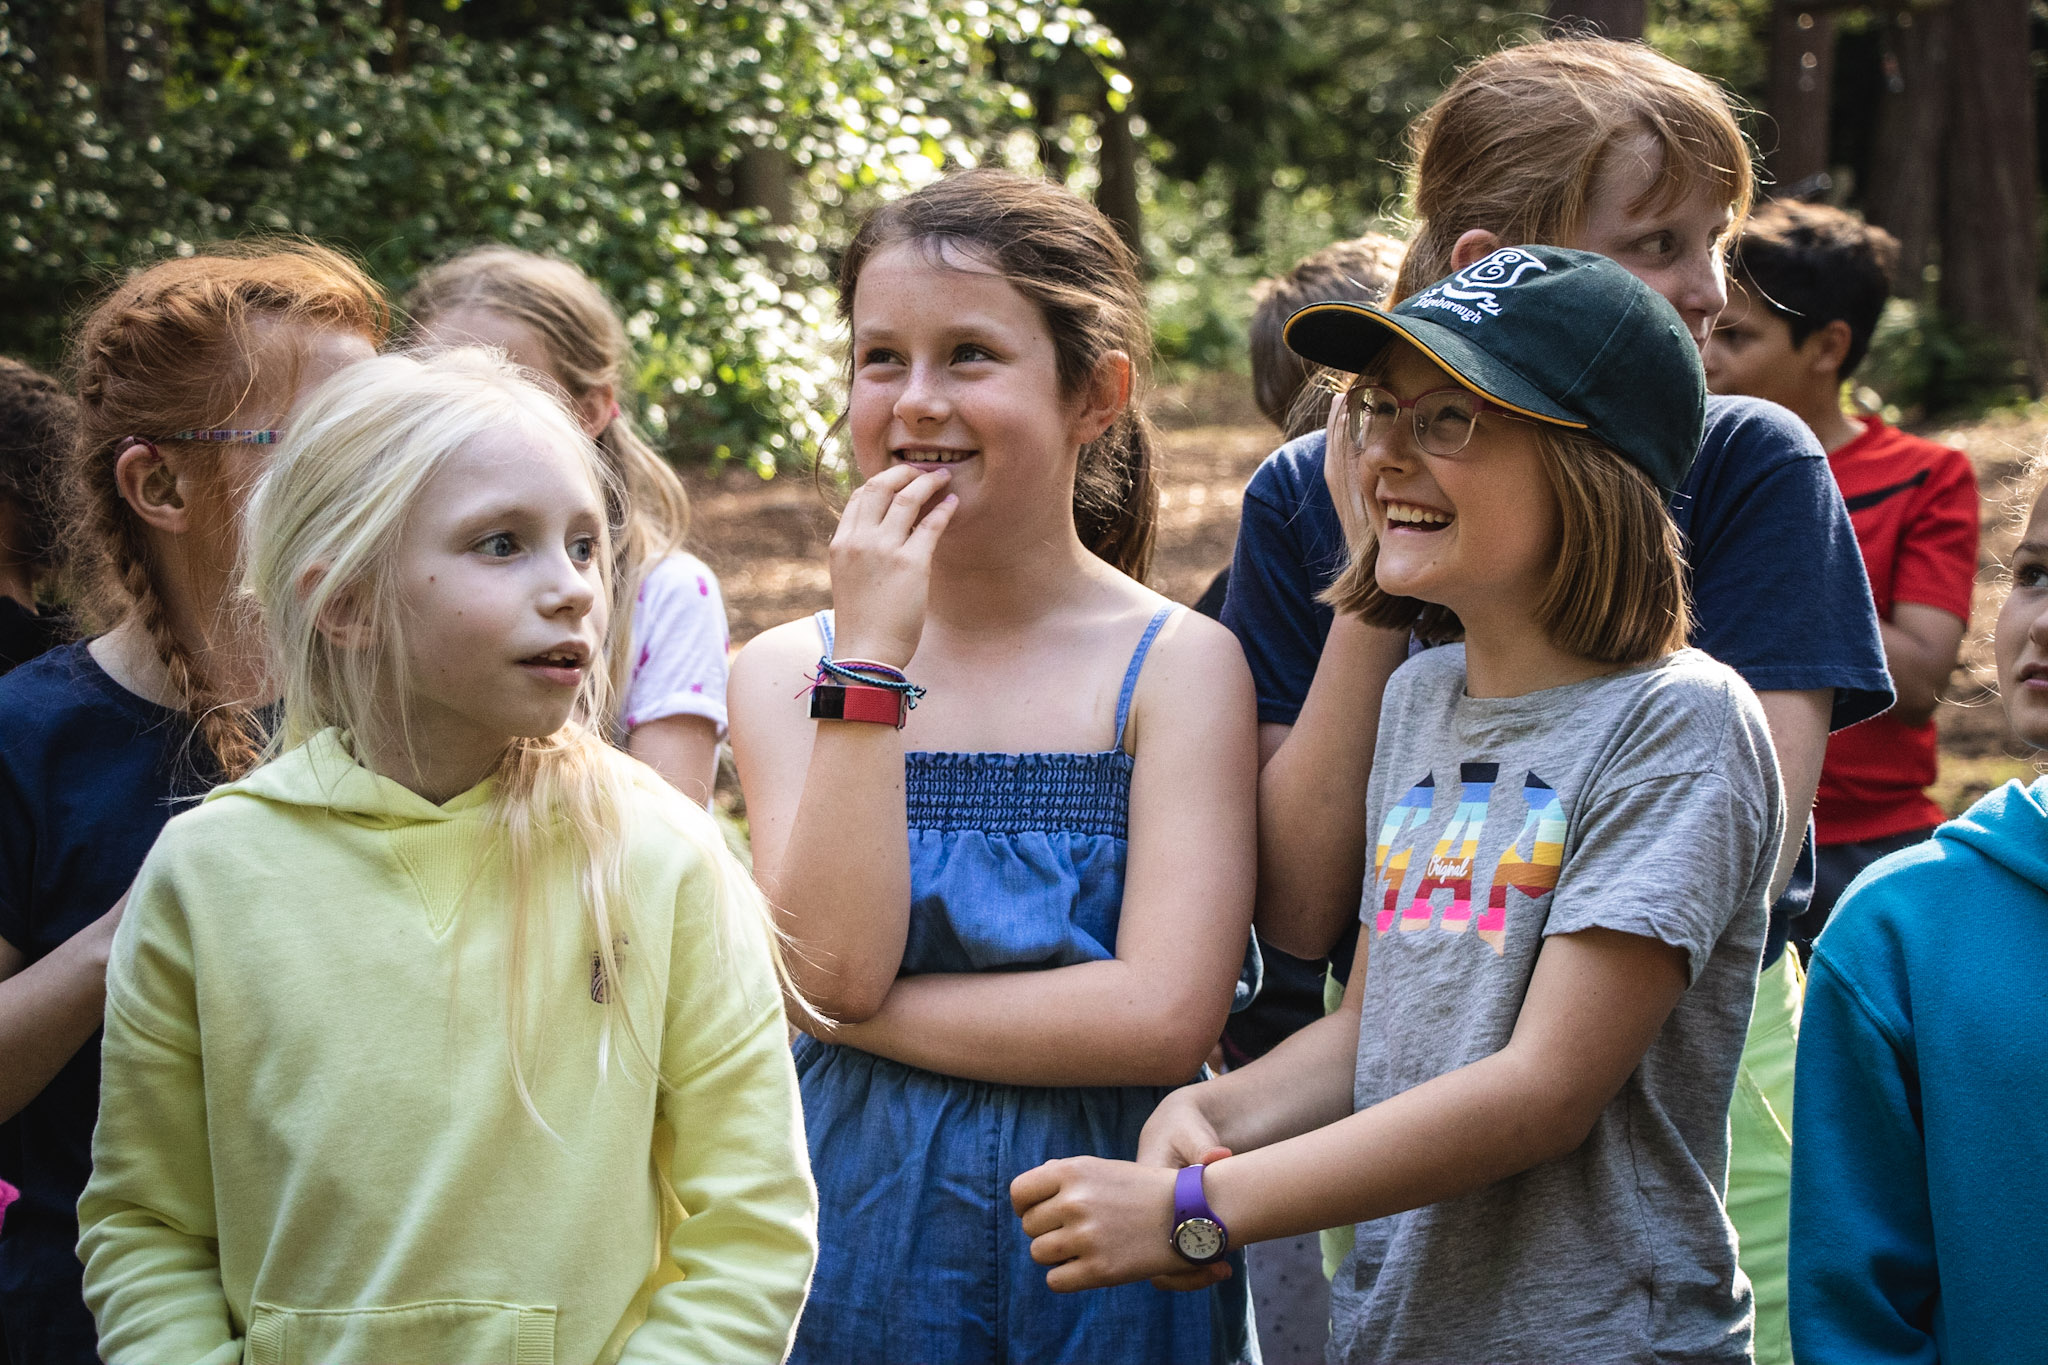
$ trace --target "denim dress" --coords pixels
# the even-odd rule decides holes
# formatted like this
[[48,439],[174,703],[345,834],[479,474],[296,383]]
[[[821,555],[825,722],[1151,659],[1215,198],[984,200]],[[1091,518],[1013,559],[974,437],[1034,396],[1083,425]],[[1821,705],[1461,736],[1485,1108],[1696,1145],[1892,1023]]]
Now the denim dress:
[[[811,1160],[820,1198],[819,1259],[791,1365],[1170,1364],[1255,1360],[1242,1258],[1234,1253],[1234,1274],[1215,1290],[1176,1294],[1140,1284],[1068,1294],[1050,1292],[1008,1197],[1011,1179],[1050,1159],[1087,1154],[1131,1160],[1143,1125],[1170,1086],[1028,1087],[961,1079],[801,1036],[795,1046]],[[1094,753],[911,752],[904,756],[912,905],[901,974],[1039,970],[1113,958],[1123,890],[1131,759],[1121,741],[1138,674],[1171,605],[1152,617],[1122,679],[1113,747]],[[817,616],[828,653],[833,643],[829,613]]]

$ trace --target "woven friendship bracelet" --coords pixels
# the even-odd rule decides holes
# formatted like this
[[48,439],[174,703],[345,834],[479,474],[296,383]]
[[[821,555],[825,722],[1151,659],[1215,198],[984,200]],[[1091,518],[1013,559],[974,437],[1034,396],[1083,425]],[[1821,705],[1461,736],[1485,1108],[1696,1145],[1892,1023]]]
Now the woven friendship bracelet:
[[913,709],[926,692],[924,688],[909,682],[902,672],[892,666],[863,660],[836,661],[827,657],[820,657],[818,672],[812,679],[813,685],[823,685],[828,677],[842,684],[883,689],[902,695],[906,700],[907,708]]

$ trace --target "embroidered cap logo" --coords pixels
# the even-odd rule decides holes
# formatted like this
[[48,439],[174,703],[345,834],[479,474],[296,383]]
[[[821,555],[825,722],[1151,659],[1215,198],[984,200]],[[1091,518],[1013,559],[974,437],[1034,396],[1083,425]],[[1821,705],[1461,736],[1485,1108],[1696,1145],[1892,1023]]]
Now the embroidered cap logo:
[[1474,312],[1497,317],[1501,310],[1496,291],[1511,288],[1532,272],[1547,272],[1548,267],[1534,255],[1518,247],[1508,247],[1496,251],[1424,292],[1467,306],[1452,308],[1472,324],[1480,321]]

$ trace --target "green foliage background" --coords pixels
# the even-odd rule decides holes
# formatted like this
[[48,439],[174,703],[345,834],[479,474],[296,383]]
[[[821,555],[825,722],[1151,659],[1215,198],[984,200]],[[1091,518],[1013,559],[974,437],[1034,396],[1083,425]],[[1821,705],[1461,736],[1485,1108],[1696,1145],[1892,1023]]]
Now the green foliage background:
[[[828,256],[864,202],[934,178],[946,164],[1001,159],[1032,108],[1028,96],[988,70],[998,44],[1015,66],[1069,54],[1105,72],[1118,53],[1110,34],[1078,9],[1013,0],[737,0],[565,7],[601,11],[525,25],[515,40],[411,18],[399,42],[377,6],[297,0],[219,0],[106,7],[129,67],[101,84],[63,70],[62,26],[12,0],[0,0],[0,319],[10,351],[47,366],[58,360],[67,324],[114,271],[212,240],[255,232],[301,233],[356,250],[396,297],[423,266],[481,240],[564,254],[595,276],[622,306],[640,353],[639,390],[648,424],[677,457],[742,459],[767,473],[813,451],[830,422],[836,370]],[[794,181],[789,222],[717,203],[739,160],[750,154],[782,158]]]
[[[1129,119],[1160,351],[1169,368],[1243,368],[1249,286],[1334,238],[1398,224],[1406,127],[1464,61],[1537,32],[1541,14],[1484,0],[1099,0],[1090,9],[1030,0],[0,0],[0,348],[51,367],[71,321],[114,272],[213,240],[256,232],[302,233],[355,250],[397,297],[424,266],[482,240],[559,253],[591,272],[623,307],[639,352],[638,396],[647,425],[678,460],[739,460],[767,474],[815,454],[835,414],[841,364],[829,282],[833,256],[865,207],[963,164],[994,162],[1059,175],[1084,193],[1097,187],[1104,119]],[[1649,40],[1754,101],[1763,81],[1768,0],[1653,0]],[[773,213],[747,206],[749,175],[767,165],[783,188]]]

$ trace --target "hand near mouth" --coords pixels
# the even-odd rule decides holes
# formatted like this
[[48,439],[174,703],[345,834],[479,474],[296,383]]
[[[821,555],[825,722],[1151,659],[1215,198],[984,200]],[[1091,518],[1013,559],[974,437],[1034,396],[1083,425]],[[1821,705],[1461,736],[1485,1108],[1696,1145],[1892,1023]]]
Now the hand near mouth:
[[1360,453],[1345,436],[1344,395],[1333,393],[1326,430],[1324,472],[1326,485],[1337,513],[1347,548],[1356,546],[1371,524],[1365,503]]
[[947,489],[952,475],[946,468],[923,470],[909,464],[897,464],[871,478],[850,497],[828,550],[836,621],[836,652],[843,657],[868,659],[902,668],[914,656],[924,623],[933,551],[959,502]]

